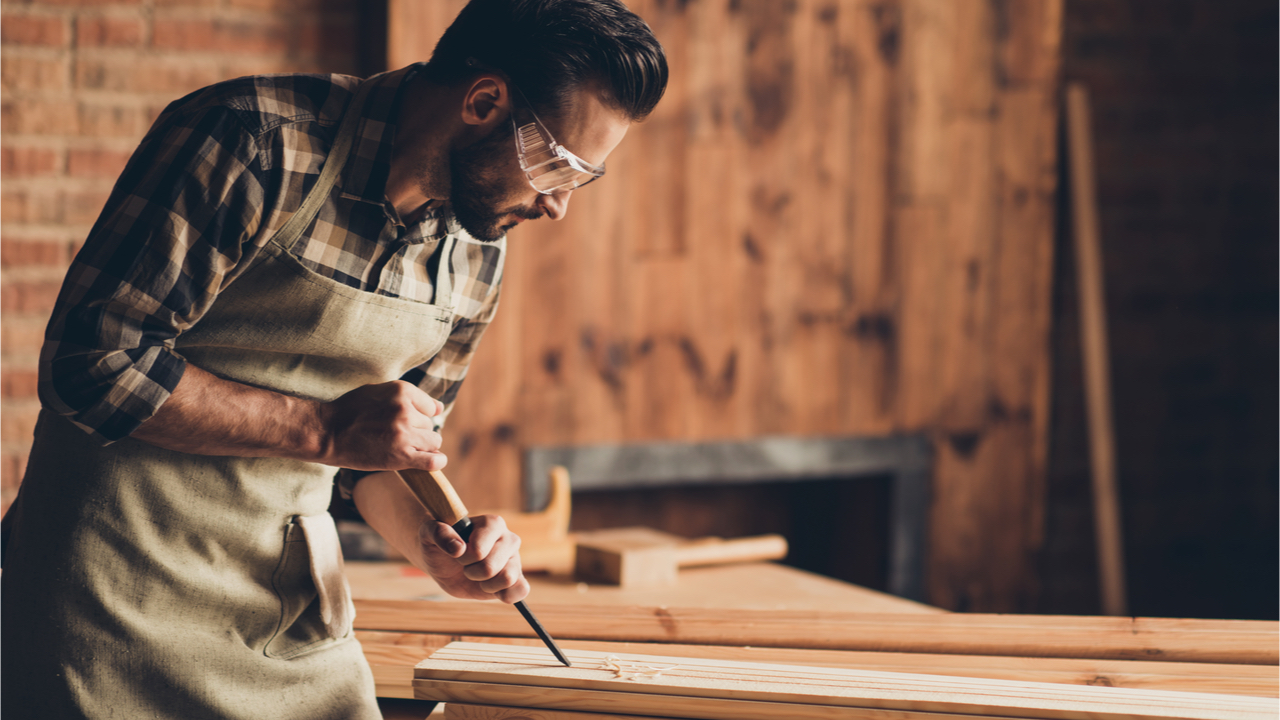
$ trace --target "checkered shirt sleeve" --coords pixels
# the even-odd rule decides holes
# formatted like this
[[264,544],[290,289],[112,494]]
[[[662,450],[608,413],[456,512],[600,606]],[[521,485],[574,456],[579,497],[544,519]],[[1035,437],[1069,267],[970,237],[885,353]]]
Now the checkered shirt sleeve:
[[[175,349],[175,339],[196,323],[302,201],[320,171],[341,114],[358,80],[341,76],[259,76],[216,85],[176,102],[163,112],[131,158],[67,274],[50,321],[40,359],[39,395],[46,408],[65,416],[104,445],[128,436],[166,401],[182,377],[187,362]],[[394,135],[391,124],[401,75],[384,75],[366,107],[361,139],[347,167],[348,185],[371,188],[368,197],[354,197],[351,187],[335,189],[329,211],[293,250],[305,266],[327,277],[365,291],[429,302],[435,290],[428,266],[437,263],[445,234],[457,235],[450,263],[457,302],[453,331],[441,353],[405,376],[451,409],[468,366],[498,304],[506,240],[480,244],[443,216],[405,227],[396,223],[383,191]]]

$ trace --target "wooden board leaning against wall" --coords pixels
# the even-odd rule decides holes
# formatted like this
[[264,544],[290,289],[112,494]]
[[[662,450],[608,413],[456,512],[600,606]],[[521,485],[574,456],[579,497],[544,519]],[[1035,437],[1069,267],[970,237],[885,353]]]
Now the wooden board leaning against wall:
[[[794,0],[703,0],[687,3],[630,2],[667,49],[672,75],[667,96],[647,122],[637,125],[609,160],[609,178],[576,194],[564,222],[523,227],[511,237],[502,312],[486,337],[445,437],[458,490],[493,507],[519,508],[523,452],[530,446],[751,438],[771,435],[862,436],[925,431],[937,445],[930,579],[932,603],[954,609],[1016,611],[1034,608],[1033,558],[1042,538],[1048,411],[1050,297],[1062,0]],[[462,2],[390,1],[389,66],[424,60]]]

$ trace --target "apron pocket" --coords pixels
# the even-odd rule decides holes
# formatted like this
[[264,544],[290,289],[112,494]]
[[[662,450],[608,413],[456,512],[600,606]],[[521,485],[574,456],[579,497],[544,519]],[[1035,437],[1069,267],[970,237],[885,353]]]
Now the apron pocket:
[[316,516],[296,517],[287,526],[283,554],[273,579],[273,586],[281,604],[281,618],[277,631],[263,650],[268,657],[283,659],[293,658],[318,649],[350,635],[354,618],[354,607],[343,571],[342,559],[336,528],[330,514],[324,513]]

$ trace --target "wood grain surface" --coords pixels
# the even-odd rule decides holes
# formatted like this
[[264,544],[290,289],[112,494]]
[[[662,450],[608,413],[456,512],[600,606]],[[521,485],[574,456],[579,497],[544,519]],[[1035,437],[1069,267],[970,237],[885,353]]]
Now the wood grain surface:
[[456,703],[448,703],[445,708],[444,720],[645,720],[642,716],[576,712],[576,711],[515,708]]
[[[1275,666],[1202,663],[1076,659],[790,649],[778,648],[560,640],[561,647],[615,654],[654,654],[776,664],[787,664],[1067,684],[1246,695],[1275,698],[1280,696],[1280,674]],[[536,639],[364,631],[357,634],[377,680],[380,697],[412,697],[413,668],[437,650],[456,640],[538,647],[542,643]]]
[[[455,642],[438,651],[415,669],[415,693],[422,699],[451,700],[450,687],[439,683],[498,684],[509,694],[512,687],[524,686],[531,706],[600,711],[627,709],[661,715],[663,707],[684,712],[695,700],[728,700],[749,705],[738,718],[802,717],[778,714],[772,705],[854,708],[883,711],[949,713],[1003,717],[1109,720],[1173,719],[1200,720],[1270,720],[1280,715],[1275,700],[1209,694],[1125,689],[757,663],[652,655],[615,654],[576,650],[566,651],[575,666],[562,668],[546,648]],[[648,675],[627,675],[638,670],[657,671]]]
[[[770,611],[696,608],[653,608],[539,604],[533,608],[549,633],[557,639],[662,642],[696,644],[929,653],[1275,665],[1280,664],[1280,623],[1269,621],[959,614],[886,614],[780,610]],[[357,629],[525,637],[533,634],[518,615],[500,603],[443,603],[357,599]]]
[[[519,509],[523,452],[531,446],[754,438],[769,435],[876,436],[895,432],[928,433],[938,446],[931,541],[931,602],[950,609],[1021,612],[1035,607],[1034,561],[1043,536],[1048,414],[1050,308],[1062,0],[837,0],[668,2],[636,0],[627,4],[649,23],[667,51],[672,76],[665,100],[610,156],[608,177],[575,194],[566,220],[529,224],[512,233],[501,313],[490,327],[445,434],[451,479],[473,505]],[[461,1],[391,0],[390,66],[425,59]]]
[[1105,277],[1095,179],[1091,115],[1087,89],[1081,83],[1073,82],[1067,86],[1066,107],[1072,210],[1071,224],[1075,254],[1082,354],[1089,437],[1090,466],[1101,605],[1105,615],[1123,615],[1128,613],[1117,467],[1104,281]]
[[[775,563],[749,563],[738,565],[692,568],[681,571],[677,585],[658,588],[627,588],[583,582],[564,574],[533,574],[528,576],[532,588],[529,601],[538,605],[655,606],[752,609],[759,610],[821,610],[882,613],[942,613],[937,608]],[[346,569],[354,597],[360,600],[429,600],[453,603],[464,602],[446,595],[426,574],[406,563],[366,562],[348,562]]]

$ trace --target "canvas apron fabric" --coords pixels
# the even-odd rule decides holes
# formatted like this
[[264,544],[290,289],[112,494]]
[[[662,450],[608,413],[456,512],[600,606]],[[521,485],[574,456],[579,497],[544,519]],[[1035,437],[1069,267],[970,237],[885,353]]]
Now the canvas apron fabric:
[[[335,468],[290,459],[190,456],[127,438],[103,449],[59,415],[42,412],[3,571],[3,713],[5,718],[299,718],[377,718],[373,680],[351,629],[353,614],[332,518],[327,513]],[[177,339],[177,348],[193,364],[228,379],[327,402],[361,385],[394,380],[440,351],[451,329],[453,301],[449,269],[453,237],[445,238],[433,305],[351,289],[304,268],[288,250],[330,192],[320,185],[334,182],[356,124],[345,119],[317,189],[242,276],[229,286],[197,326]],[[358,117],[362,94],[353,102],[347,118]]]

